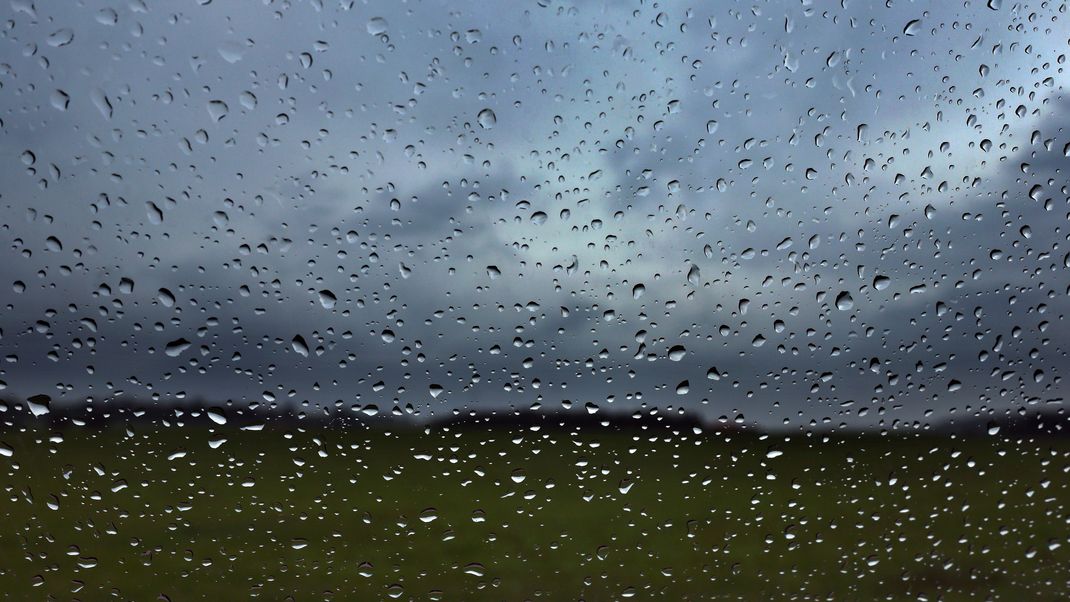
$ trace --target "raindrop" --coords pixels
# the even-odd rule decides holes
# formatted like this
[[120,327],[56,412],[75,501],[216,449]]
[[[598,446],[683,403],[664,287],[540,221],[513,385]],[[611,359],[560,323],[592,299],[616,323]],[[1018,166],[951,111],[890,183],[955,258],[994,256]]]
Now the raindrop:
[[326,309],[333,309],[337,303],[337,298],[333,292],[327,289],[318,291],[318,298],[322,307]]
[[51,399],[49,395],[39,394],[28,397],[26,401],[28,409],[33,416],[36,417],[42,416],[50,413],[51,409]]
[[68,109],[70,102],[70,96],[63,90],[56,89],[51,93],[49,98],[51,106],[56,109],[61,111],[65,111]]
[[223,425],[227,423],[227,419],[225,414],[222,409],[217,407],[213,407],[206,410],[206,414],[212,422],[218,425]]
[[687,274],[687,281],[691,284],[696,286],[699,285],[701,280],[700,271],[697,265],[692,264]]
[[292,338],[291,344],[293,351],[302,356],[303,357],[309,357],[309,347],[302,335],[297,335]]
[[220,100],[210,100],[207,105],[207,110],[211,119],[216,122],[218,122],[228,115],[229,109],[228,105],[224,102]]
[[492,129],[496,124],[496,115],[491,109],[485,108],[478,113],[477,117],[477,121],[480,127],[484,129]]
[[383,17],[373,17],[367,21],[366,30],[370,35],[379,35],[385,33],[388,28],[388,23]]
[[69,45],[74,40],[74,30],[67,28],[63,28],[52,33],[46,40],[47,44],[52,47],[61,47]]
[[177,357],[189,348],[193,344],[185,338],[178,338],[167,343],[164,350],[166,355],[170,357]]
[[168,288],[160,288],[157,292],[157,300],[162,305],[169,308],[174,306],[176,302],[176,297]]

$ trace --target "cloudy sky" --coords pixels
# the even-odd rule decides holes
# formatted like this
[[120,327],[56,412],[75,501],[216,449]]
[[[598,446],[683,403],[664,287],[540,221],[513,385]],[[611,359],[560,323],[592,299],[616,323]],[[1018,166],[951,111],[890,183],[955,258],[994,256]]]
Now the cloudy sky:
[[1068,17],[1051,2],[738,2],[687,4],[620,1],[426,2],[140,0],[71,3],[13,0],[0,9],[0,237],[3,241],[0,394],[13,398],[43,393],[68,403],[124,398],[297,405],[351,412],[372,406],[430,417],[456,409],[547,408],[689,411],[793,428],[844,424],[887,427],[1061,405],[1067,343],[1070,104],[1065,99]]

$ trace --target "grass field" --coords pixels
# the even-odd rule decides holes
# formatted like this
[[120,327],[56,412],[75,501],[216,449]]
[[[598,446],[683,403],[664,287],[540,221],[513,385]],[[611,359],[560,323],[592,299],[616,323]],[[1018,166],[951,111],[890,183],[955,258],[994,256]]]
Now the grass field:
[[636,430],[439,429],[429,433],[269,428],[259,431],[141,426],[132,429],[0,430],[8,454],[0,458],[0,588],[8,599],[155,600],[230,599],[445,600],[785,599],[1066,600],[1070,593],[1070,439],[833,438],[683,435]]

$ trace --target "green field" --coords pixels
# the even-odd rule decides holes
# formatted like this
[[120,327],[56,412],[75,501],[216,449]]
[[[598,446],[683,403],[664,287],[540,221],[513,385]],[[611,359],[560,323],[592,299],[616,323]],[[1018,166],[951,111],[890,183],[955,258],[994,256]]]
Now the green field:
[[0,457],[0,589],[8,599],[155,600],[230,599],[445,600],[785,599],[1066,600],[1070,594],[1070,439],[839,438],[677,434],[638,430],[438,429],[428,433],[271,428],[255,431],[140,426],[108,429],[0,430],[8,455]]

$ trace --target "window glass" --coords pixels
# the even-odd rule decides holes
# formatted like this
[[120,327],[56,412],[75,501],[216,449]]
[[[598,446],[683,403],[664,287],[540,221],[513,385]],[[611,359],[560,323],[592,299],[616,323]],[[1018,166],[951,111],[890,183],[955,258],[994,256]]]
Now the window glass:
[[16,599],[488,599],[1065,599],[1070,596],[1070,451],[1063,382],[1070,336],[1070,104],[1066,97],[1069,18],[1065,1],[860,2],[440,1],[9,0],[0,7],[0,527],[0,588]]

